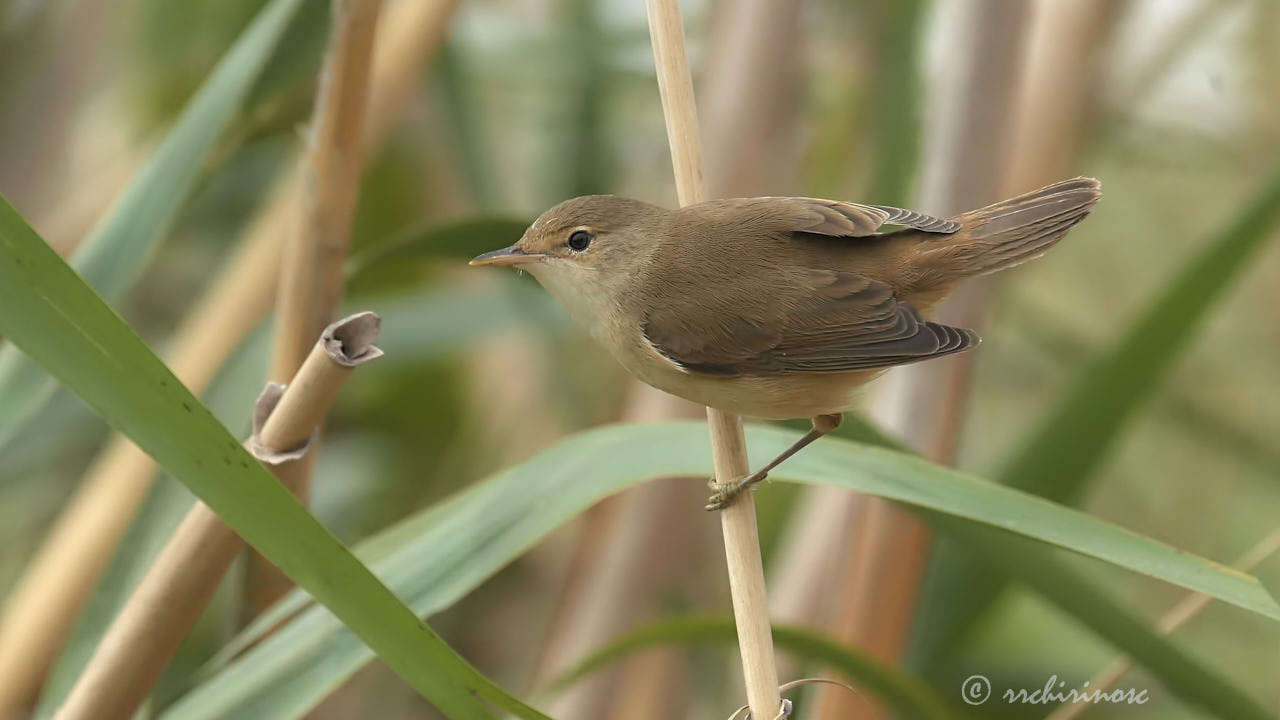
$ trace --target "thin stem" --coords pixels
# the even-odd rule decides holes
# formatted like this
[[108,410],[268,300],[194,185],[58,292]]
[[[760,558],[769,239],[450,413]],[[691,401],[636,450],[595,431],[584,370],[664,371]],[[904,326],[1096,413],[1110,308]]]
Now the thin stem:
[[[781,706],[753,497],[746,492],[720,513],[732,596],[749,706],[756,720],[775,717]],[[707,200],[703,176],[701,146],[691,77],[685,52],[683,27],[677,0],[646,0],[658,81],[674,169],[677,194],[681,206]],[[714,467],[718,481],[725,484],[750,473],[741,418],[708,407]]]

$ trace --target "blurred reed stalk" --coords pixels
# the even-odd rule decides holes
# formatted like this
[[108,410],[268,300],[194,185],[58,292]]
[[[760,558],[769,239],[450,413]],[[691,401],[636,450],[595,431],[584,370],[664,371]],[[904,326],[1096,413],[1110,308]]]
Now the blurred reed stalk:
[[[132,718],[199,617],[244,544],[242,540],[208,507],[198,501],[185,517],[107,631],[61,707],[54,714],[55,720],[110,720]],[[288,468],[298,466],[309,453],[323,419],[354,368],[382,355],[374,345],[380,320],[372,313],[359,313],[327,327],[289,386],[270,383],[258,399],[250,450],[287,485],[297,478]]]
[[[39,687],[81,609],[115,551],[151,485],[156,469],[155,462],[123,436],[114,436],[89,467],[82,482],[7,599],[0,626],[0,718],[17,715]],[[202,393],[228,358],[272,306],[280,264],[280,238],[285,237],[302,196],[302,177],[295,166],[284,173],[267,203],[250,224],[233,255],[174,337],[168,366],[196,395]],[[364,147],[380,146],[423,69],[423,63],[439,49],[459,0],[422,1],[395,3],[378,39]]]
[[[756,719],[774,718],[781,708],[753,496],[745,492],[720,514],[732,598],[749,708]],[[701,147],[692,82],[684,46],[684,32],[677,0],[645,0],[658,80],[675,175],[677,195],[681,205],[694,204],[708,199],[703,182]],[[716,479],[727,483],[750,473],[742,424],[738,416],[707,408]]]
[[[1198,615],[1211,604],[1212,598],[1201,593],[1191,593],[1166,612],[1156,623],[1156,629],[1163,634],[1171,634]],[[1261,563],[1280,550],[1280,528],[1277,528],[1244,553],[1231,567],[1250,574]],[[1114,660],[1085,683],[1091,694],[1095,691],[1104,693],[1108,691],[1134,667],[1133,658],[1122,656]],[[1073,720],[1092,707],[1091,703],[1080,702],[1060,705],[1046,716],[1044,720]]]
[[[672,564],[673,558],[701,557],[697,550],[705,546],[700,525],[702,485],[685,478],[650,482],[603,502],[586,514],[566,575],[567,588],[556,609],[551,632],[537,665],[536,685],[550,681],[611,638],[654,614],[655,587],[673,584],[675,574],[692,581],[685,568]],[[661,717],[679,713],[683,684],[679,654],[666,648],[601,670],[560,694],[548,707],[548,714],[562,720],[597,720],[602,718]],[[628,422],[653,422],[671,419],[677,412],[689,416],[693,405],[646,387],[633,391],[623,415]]]
[[[605,501],[588,515],[570,575],[571,581],[561,605],[539,673],[543,681],[555,676],[584,655],[655,611],[654,600],[665,586],[695,584],[698,554],[687,549],[704,547],[704,523],[699,522],[702,487],[682,480],[648,483]],[[710,11],[710,40],[703,87],[707,186],[713,196],[782,194],[791,184],[788,168],[794,166],[794,49],[797,45],[799,0],[744,0],[714,5]],[[680,712],[684,659],[671,649],[659,649],[612,665],[566,690],[550,708],[552,715],[569,720],[593,720],[607,716],[619,720],[666,716]],[[622,414],[628,422],[647,422],[699,415],[697,406],[636,382]],[[685,549],[674,556],[671,548]]]
[[1180,16],[1171,29],[1167,30],[1131,75],[1131,80],[1113,94],[1117,98],[1122,98],[1126,107],[1136,107],[1143,103],[1168,75],[1171,68],[1176,67],[1181,59],[1223,19],[1227,11],[1243,5],[1243,0],[1201,0],[1193,8]]
[[[344,291],[343,267],[363,173],[364,135],[374,42],[383,0],[332,0],[330,34],[305,154],[303,158],[299,218],[284,247],[276,305],[276,320],[270,378],[281,383],[292,377],[306,357],[313,339],[332,320]],[[291,589],[291,582],[273,565],[255,551],[250,553],[245,582],[246,615],[253,616],[267,608]],[[306,505],[314,455],[301,462],[289,464],[288,485]]]
[[374,41],[382,0],[333,0],[331,31],[302,168],[302,192],[298,222],[285,247],[277,301],[278,318],[270,377],[281,382],[293,375],[309,353],[313,338],[328,324],[343,294],[343,267],[363,169],[363,132]]
[[[840,75],[856,77],[855,67],[867,78],[832,83],[843,96],[836,101],[841,111],[834,114],[843,120],[839,130],[848,140],[827,131],[828,137],[817,139],[813,150],[821,186],[833,189],[847,184],[837,181],[836,167],[846,176],[850,165],[859,166],[867,172],[863,200],[879,203],[910,206],[909,191],[919,151],[919,58],[923,41],[926,4],[923,0],[878,0],[862,4],[859,16],[839,29],[854,36],[840,46],[843,60]],[[844,565],[860,524],[852,521],[858,494],[835,486],[804,487],[778,546],[770,584],[774,588],[771,607],[776,621],[824,626],[834,615],[842,598],[829,587]],[[841,150],[832,160],[820,153]],[[852,118],[851,109],[860,107],[865,110]],[[856,145],[856,158],[847,151]]]
[[[1008,4],[993,0],[969,0],[953,25],[960,62],[950,66],[957,76],[941,84],[948,89],[938,101],[941,120],[924,163],[918,205],[924,212],[948,216],[1054,181],[1070,173],[1092,103],[1099,67],[1097,50],[1113,23],[1119,4],[1101,0],[1073,3]],[[878,498],[859,498],[854,507],[858,520],[853,549],[843,573],[842,614],[833,625],[837,638],[863,648],[883,662],[899,663],[911,628],[930,543],[929,529],[919,517]],[[934,463],[951,464],[955,461],[975,356],[971,353],[895,370],[885,378],[870,415]],[[980,328],[993,285],[981,279],[964,286],[942,305],[937,315],[942,322]],[[822,691],[819,718],[869,717],[866,704],[835,692]],[[873,595],[859,590],[873,581],[881,590]]]
[[[1010,142],[1022,56],[1033,4],[1007,3],[1000,0],[971,0],[951,9],[953,14],[937,103],[935,133],[926,146],[915,208],[944,217],[997,200],[1004,186],[1012,149]],[[857,495],[852,504],[853,544],[846,554],[834,603],[838,610],[829,627],[838,640],[858,647],[883,662],[898,662],[910,627],[929,544],[929,530],[919,518],[881,499]],[[891,370],[880,382],[869,415],[934,462],[948,463],[953,459],[969,381],[971,353]],[[937,312],[940,322],[975,328],[987,299],[986,283],[963,286]],[[883,716],[883,705],[819,689],[815,717],[827,720]]]

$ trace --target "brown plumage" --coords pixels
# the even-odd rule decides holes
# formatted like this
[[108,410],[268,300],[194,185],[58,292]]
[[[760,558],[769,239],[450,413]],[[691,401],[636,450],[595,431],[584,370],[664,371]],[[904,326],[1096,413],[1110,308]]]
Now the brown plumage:
[[[541,216],[515,245],[477,258],[472,264],[518,264],[529,271],[632,373],[658,389],[733,413],[768,418],[835,416],[852,404],[854,390],[885,368],[963,351],[979,343],[975,332],[928,321],[923,317],[962,280],[1011,267],[1041,255],[1087,215],[1100,196],[1098,181],[1078,177],[945,220],[898,208],[807,198],[777,197],[715,200],[674,210],[614,196],[587,196],[565,201]],[[903,226],[897,231],[877,232],[885,224]]]

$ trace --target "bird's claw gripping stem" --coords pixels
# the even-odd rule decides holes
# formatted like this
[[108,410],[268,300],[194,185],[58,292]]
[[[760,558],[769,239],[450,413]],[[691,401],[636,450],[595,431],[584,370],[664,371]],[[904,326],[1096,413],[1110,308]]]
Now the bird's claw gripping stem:
[[729,483],[719,484],[714,477],[709,480],[708,486],[712,493],[704,509],[711,512],[723,510],[731,505],[740,494],[767,478],[767,471],[760,471]]

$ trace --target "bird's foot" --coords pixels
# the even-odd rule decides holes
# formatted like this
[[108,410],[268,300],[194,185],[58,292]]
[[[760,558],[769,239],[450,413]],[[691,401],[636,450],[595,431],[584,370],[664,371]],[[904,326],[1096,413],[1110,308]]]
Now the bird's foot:
[[767,472],[759,471],[743,478],[724,484],[718,483],[714,477],[708,483],[708,487],[712,492],[705,507],[706,511],[717,511],[722,510],[730,506],[740,494],[767,478]]

